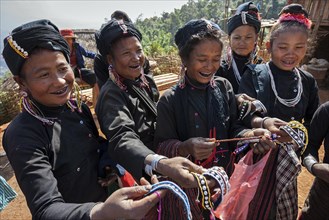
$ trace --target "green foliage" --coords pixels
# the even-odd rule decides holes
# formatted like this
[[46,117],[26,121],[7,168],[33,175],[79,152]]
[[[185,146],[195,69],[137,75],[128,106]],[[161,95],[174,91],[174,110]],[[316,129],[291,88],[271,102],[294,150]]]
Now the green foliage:
[[[136,20],[135,24],[142,33],[143,35],[143,44],[146,55],[153,57],[168,54],[177,53],[174,41],[174,36],[178,29],[184,25],[184,24],[192,19],[196,19],[205,18],[213,21],[219,24],[224,31],[226,30],[226,25],[227,19],[238,5],[247,1],[241,0],[225,0],[221,1],[215,0],[188,0],[188,2],[179,9],[175,9],[172,13],[165,12],[159,17],[154,17],[143,19],[141,14]],[[286,2],[285,0],[254,0],[253,2],[259,7],[262,17],[270,18],[272,17],[277,18],[277,15]]]
[[5,80],[6,82],[6,78],[7,79],[11,77],[12,77],[12,75],[10,71],[6,71],[3,75],[0,76],[0,85],[2,85]]

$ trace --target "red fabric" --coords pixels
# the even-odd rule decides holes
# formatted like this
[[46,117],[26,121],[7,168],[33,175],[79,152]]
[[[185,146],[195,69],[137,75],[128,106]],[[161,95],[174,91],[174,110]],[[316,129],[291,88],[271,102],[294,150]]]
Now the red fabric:
[[122,185],[122,187],[129,187],[133,186],[138,185],[132,175],[127,171],[124,172],[126,173],[122,176],[120,178]]
[[265,166],[271,151],[264,155],[262,159],[255,163],[253,161],[253,152],[251,149],[235,166],[234,171],[230,179],[231,189],[229,193],[225,195],[223,201],[219,206],[214,212],[215,216],[221,219],[226,220],[237,220],[235,219],[244,220],[247,218],[249,206],[250,201],[252,200],[255,194]]

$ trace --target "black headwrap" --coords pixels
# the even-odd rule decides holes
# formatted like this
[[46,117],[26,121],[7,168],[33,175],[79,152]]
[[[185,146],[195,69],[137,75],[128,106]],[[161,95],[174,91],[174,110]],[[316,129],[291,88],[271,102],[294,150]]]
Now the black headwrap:
[[69,58],[70,50],[68,45],[64,38],[60,34],[58,29],[53,23],[48,20],[43,19],[27,23],[16,28],[12,32],[9,36],[4,39],[4,49],[2,53],[6,63],[13,75],[19,75],[22,67],[24,63],[28,58],[30,53],[36,48],[43,48],[56,51],[62,51],[67,61],[69,62]]
[[106,56],[111,50],[111,46],[114,41],[120,38],[128,36],[135,36],[140,42],[142,39],[142,35],[139,31],[133,24],[133,23],[120,20],[112,19],[97,33],[95,34],[97,47],[100,52],[102,56]]
[[282,9],[279,14],[279,16],[280,16],[285,13],[296,14],[303,14],[307,19],[308,17],[308,13],[304,8],[302,5],[298,4],[289,4],[282,8]]
[[175,37],[175,42],[176,44],[179,49],[182,48],[191,37],[191,36],[199,33],[204,31],[204,32],[208,30],[217,30],[221,31],[220,27],[218,25],[211,21],[204,19],[195,19],[188,22],[176,32]]
[[229,19],[227,24],[228,26],[228,35],[232,35],[231,34],[237,27],[248,24],[255,27],[257,33],[259,32],[261,27],[261,23],[259,19],[258,9],[257,8],[253,3],[254,2],[247,2],[242,4],[238,7],[236,12],[235,15],[230,18]]

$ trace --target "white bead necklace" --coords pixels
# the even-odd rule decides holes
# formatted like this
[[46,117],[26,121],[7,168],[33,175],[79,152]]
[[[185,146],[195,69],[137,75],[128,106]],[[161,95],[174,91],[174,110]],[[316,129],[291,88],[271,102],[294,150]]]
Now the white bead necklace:
[[298,84],[297,86],[298,91],[296,97],[291,99],[284,99],[279,96],[277,91],[276,88],[275,83],[271,70],[269,66],[269,63],[266,63],[266,68],[267,66],[268,72],[270,77],[271,85],[274,95],[275,95],[279,102],[288,107],[293,107],[297,104],[298,104],[301,99],[301,96],[303,92],[303,88],[300,74],[297,68],[294,68],[293,71],[297,76],[298,80]]

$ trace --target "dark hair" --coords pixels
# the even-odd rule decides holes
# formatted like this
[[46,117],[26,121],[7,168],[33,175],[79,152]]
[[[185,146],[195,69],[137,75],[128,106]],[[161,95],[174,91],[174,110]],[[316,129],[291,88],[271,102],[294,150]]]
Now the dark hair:
[[221,34],[219,30],[215,29],[211,29],[213,30],[202,31],[196,34],[192,35],[188,41],[180,48],[179,49],[179,56],[180,56],[182,60],[188,60],[189,58],[189,56],[196,46],[201,42],[207,40],[211,40],[215,41],[219,43],[221,47],[222,50],[223,48],[223,43],[220,38],[221,38]]
[[291,32],[300,32],[304,33],[307,37],[307,39],[309,35],[309,31],[306,27],[306,26],[298,22],[294,21],[291,21],[287,22],[279,22],[274,25],[271,29],[270,36],[270,44],[272,45],[274,40],[282,33]]

